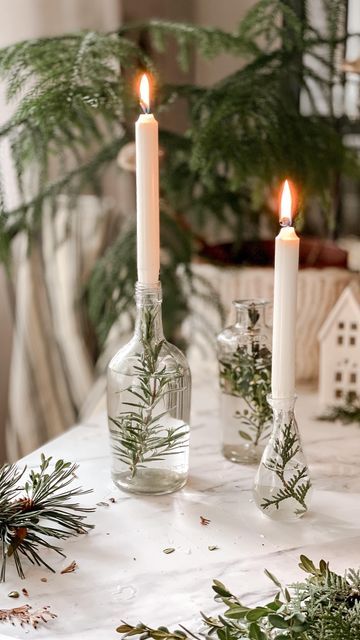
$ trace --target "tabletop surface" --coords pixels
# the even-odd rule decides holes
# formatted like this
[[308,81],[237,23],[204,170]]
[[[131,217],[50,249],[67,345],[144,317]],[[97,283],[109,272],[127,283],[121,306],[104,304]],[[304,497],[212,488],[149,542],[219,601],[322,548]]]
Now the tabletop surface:
[[[193,400],[190,475],[186,487],[173,495],[158,497],[137,497],[120,493],[110,482],[108,440],[104,414],[91,423],[78,425],[41,449],[44,454],[79,462],[78,478],[84,488],[94,488],[94,493],[81,499],[84,505],[102,503],[89,518],[96,528],[89,534],[64,543],[65,560],[53,554],[46,557],[58,573],[53,574],[42,568],[25,565],[26,579],[21,582],[9,562],[6,584],[0,585],[0,609],[28,603],[34,608],[50,605],[57,618],[35,631],[0,623],[0,638],[56,638],[97,640],[121,638],[115,630],[122,619],[134,624],[140,620],[148,624],[172,626],[181,623],[194,630],[198,630],[200,610],[209,613],[217,611],[211,588],[212,579],[219,579],[251,605],[274,594],[274,586],[264,575],[265,567],[286,583],[302,579],[303,574],[297,566],[300,554],[304,553],[317,562],[322,556],[339,572],[360,565],[360,476],[359,472],[360,430],[356,425],[346,426],[316,421],[316,393],[300,391],[297,406],[297,417],[314,485],[310,513],[294,524],[283,524],[266,519],[255,507],[251,492],[255,467],[232,464],[219,453],[219,421],[215,383],[196,377],[193,386]],[[8,592],[27,588],[30,597],[10,600]],[[76,572],[61,575],[60,571],[75,559],[78,566]],[[29,466],[38,466],[39,450],[24,459]],[[200,515],[211,520],[207,527],[200,524]],[[174,553],[164,554],[164,548],[175,547]]]

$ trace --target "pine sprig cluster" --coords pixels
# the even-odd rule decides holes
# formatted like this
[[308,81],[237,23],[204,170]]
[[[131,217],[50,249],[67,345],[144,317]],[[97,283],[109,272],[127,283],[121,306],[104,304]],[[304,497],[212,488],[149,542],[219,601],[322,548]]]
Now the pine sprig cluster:
[[[305,581],[284,588],[274,575],[265,569],[265,573],[276,586],[277,592],[272,601],[253,607],[247,606],[222,583],[217,580],[212,581],[215,594],[215,601],[225,606],[224,611],[217,616],[200,615],[205,635],[216,637],[220,640],[326,640],[357,640],[360,636],[360,570],[349,569],[343,577],[330,570],[329,564],[321,560],[318,568],[307,556],[301,555],[299,565],[308,575]],[[116,629],[123,637],[138,636],[155,640],[200,640],[204,634],[195,633],[180,624],[178,629],[171,631],[165,626],[154,628],[142,623],[135,626],[125,622]]]
[[93,526],[85,522],[86,515],[95,509],[82,507],[75,499],[90,492],[77,487],[69,487],[74,481],[77,465],[59,459],[55,464],[54,469],[50,467],[51,457],[47,458],[42,454],[39,471],[31,470],[28,478],[24,484],[20,484],[26,472],[26,468],[19,470],[16,465],[4,465],[0,470],[0,535],[1,561],[0,582],[5,581],[7,562],[13,558],[18,574],[21,578],[25,578],[22,563],[22,557],[39,566],[44,566],[53,571],[50,565],[40,555],[40,549],[53,551],[65,557],[60,547],[53,543],[50,539],[61,540],[88,532]]

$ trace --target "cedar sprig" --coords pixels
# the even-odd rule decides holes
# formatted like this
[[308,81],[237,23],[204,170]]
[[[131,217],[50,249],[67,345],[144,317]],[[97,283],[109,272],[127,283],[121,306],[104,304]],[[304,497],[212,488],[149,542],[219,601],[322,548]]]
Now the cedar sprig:
[[[270,498],[264,498],[261,504],[261,508],[265,510],[272,506],[279,509],[281,503],[289,499],[294,500],[299,506],[295,513],[301,514],[305,513],[308,509],[306,501],[307,495],[312,486],[308,474],[308,470],[306,465],[296,464],[296,458],[300,451],[300,442],[297,433],[294,429],[294,420],[290,419],[289,423],[283,425],[279,434],[275,438],[273,442],[273,454],[271,458],[263,462],[264,467],[276,475],[281,484],[280,488],[273,492]],[[290,477],[289,471],[294,471]]]
[[52,469],[50,465],[52,458],[41,455],[40,471],[32,469],[24,484],[20,484],[26,473],[26,468],[20,469],[15,465],[4,464],[0,471],[0,535],[1,561],[0,582],[5,582],[8,559],[13,558],[18,574],[21,578],[25,577],[22,562],[23,556],[33,564],[46,567],[54,572],[53,568],[41,556],[38,549],[51,550],[65,557],[62,549],[50,540],[64,540],[72,536],[86,533],[94,526],[85,522],[86,515],[95,509],[82,507],[75,499],[92,491],[84,490],[77,486],[70,488],[76,476],[77,464],[58,460]]

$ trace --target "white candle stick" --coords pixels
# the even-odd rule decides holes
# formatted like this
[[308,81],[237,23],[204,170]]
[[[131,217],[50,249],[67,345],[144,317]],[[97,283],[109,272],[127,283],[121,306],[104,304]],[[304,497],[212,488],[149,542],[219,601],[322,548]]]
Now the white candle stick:
[[158,124],[153,115],[149,111],[150,107],[149,92],[149,82],[145,73],[141,78],[140,89],[141,103],[146,112],[140,115],[136,123],[135,131],[136,145],[136,189],[137,211],[137,259],[138,281],[143,284],[151,285],[159,281],[160,259],[159,218],[159,164],[158,141]]
[[273,322],[272,369],[272,395],[273,399],[289,398],[293,396],[295,391],[295,363],[297,300],[297,281],[299,257],[299,239],[294,229],[291,225],[292,211],[291,192],[287,181],[285,181],[281,202],[280,219],[280,224],[284,225],[277,237],[275,243],[274,297]]

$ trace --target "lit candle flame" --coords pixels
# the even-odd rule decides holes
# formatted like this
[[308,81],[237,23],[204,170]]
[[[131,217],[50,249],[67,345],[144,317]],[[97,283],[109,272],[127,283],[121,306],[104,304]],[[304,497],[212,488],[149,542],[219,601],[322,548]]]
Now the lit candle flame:
[[291,192],[288,180],[285,180],[283,188],[281,197],[280,212],[280,225],[284,227],[287,226],[291,226],[292,220],[292,199]]
[[148,77],[146,73],[144,73],[141,78],[140,85],[140,103],[145,113],[149,113],[150,111],[150,86]]

